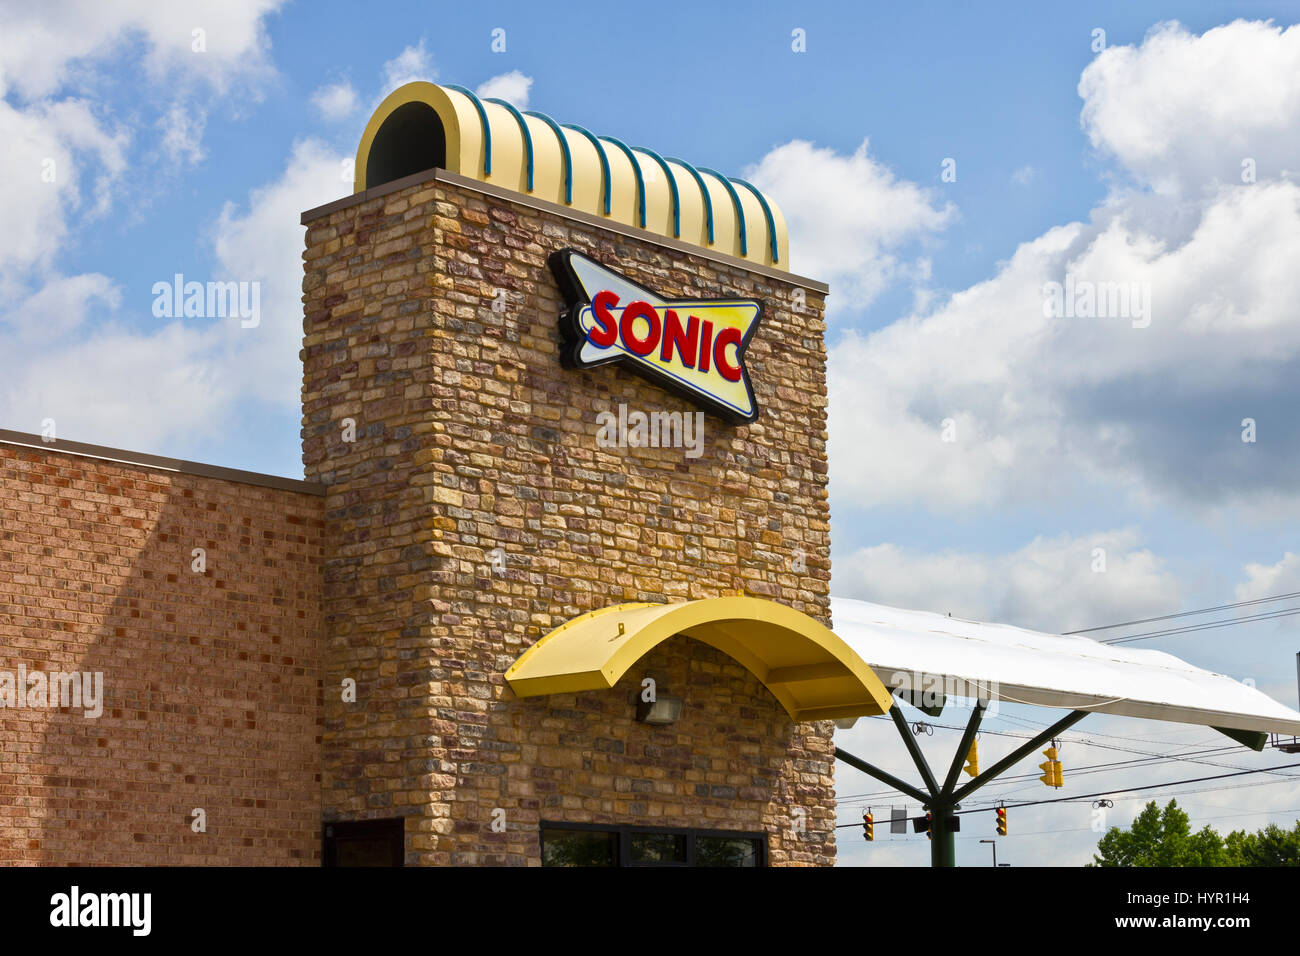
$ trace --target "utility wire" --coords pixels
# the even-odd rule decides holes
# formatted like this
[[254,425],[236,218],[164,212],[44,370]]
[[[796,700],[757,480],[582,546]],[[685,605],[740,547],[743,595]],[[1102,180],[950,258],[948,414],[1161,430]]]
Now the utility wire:
[[1063,633],[1065,636],[1082,634],[1128,626],[1197,615],[1246,606],[1250,606],[1273,601],[1300,597],[1300,591],[1206,608],[1175,613],[1171,614],[1108,625],[1092,627]]
[[[1172,786],[1230,778],[1270,771],[1273,768],[1259,768],[1218,775],[1123,788],[1112,790],[1064,797],[1030,801],[1025,801],[1007,806],[1006,809],[1045,804],[1050,804],[1082,800]],[[987,812],[988,808],[983,808],[955,811],[955,814],[961,814]],[[1299,777],[1300,775],[1288,775]]]
[[[1008,810],[1031,806],[1074,802],[1147,790],[1237,777],[1265,772],[1267,768],[1262,768],[1225,774],[1116,789],[1072,796],[1020,802],[1009,804],[999,801],[999,805]],[[975,813],[987,813],[992,805],[975,808],[953,811],[953,815],[963,815]],[[860,823],[837,824],[836,829],[863,825]],[[1231,787],[1204,789],[1236,789]],[[1261,811],[1268,814],[1274,811]],[[1289,775],[1299,778],[1300,775]]]
[[[1260,781],[1204,787],[1186,790],[1172,791],[1161,795],[1172,798],[1203,793],[1220,793],[1242,789],[1273,785],[1278,783],[1287,782],[1287,776],[1283,776]],[[1113,799],[1122,802],[1148,799],[1142,796],[1118,796]],[[981,800],[970,802],[982,805],[987,804],[986,809],[994,808],[994,800]],[[1288,775],[1296,779],[1300,779],[1300,775]],[[1086,802],[1080,798],[1079,802]]]
[[[1139,754],[1137,758],[1081,767],[1071,771],[1072,775],[1099,772],[1112,768],[1140,769],[1171,761],[1194,763],[1223,769],[1246,770],[1238,765],[1223,765],[1203,758],[1238,750],[1234,745],[1177,753],[1163,753],[1097,742],[1084,737],[1071,737],[1062,735],[1062,742],[1128,753]],[[864,803],[876,798],[886,799],[895,796],[906,796],[897,791],[888,790],[841,797],[840,803]],[[996,778],[987,785],[1022,784],[1037,778],[1037,774],[1031,772]],[[1017,739],[1032,739],[1034,735],[981,729],[980,733]],[[1281,769],[1293,765],[1285,764],[1250,771],[1276,774],[1280,777],[1294,776]],[[937,729],[964,730],[953,725],[933,724]],[[1170,745],[1186,750],[1191,744]],[[1132,739],[1116,735],[1104,735],[1126,740]]]
[[[1098,742],[1091,739],[1094,735],[1115,739],[1144,742],[1143,738],[1133,738],[1117,735],[1089,732],[1087,736],[1070,736],[1064,733],[1058,738],[1064,743],[1070,743],[1103,749],[1142,754],[1149,756],[1165,756],[1162,754]],[[980,727],[979,735],[1000,736],[1026,740],[1031,739],[1037,734],[1031,734],[991,730]],[[929,726],[940,729],[964,731],[966,727],[942,724],[925,721]],[[1164,741],[1148,741],[1152,743],[1161,743],[1180,748],[1185,748],[1193,745]],[[872,715],[867,719],[889,720],[889,717]],[[1224,746],[1224,750],[1236,750],[1235,746]]]
[[[1300,812],[1300,807],[1271,811],[1250,811],[1238,813],[1209,816],[1197,816],[1193,819],[1195,823],[1202,823],[1206,821],[1251,816]],[[1092,827],[1079,827],[1077,828],[1064,828],[1027,832],[1012,832],[1005,835],[1009,837],[1036,835],[1046,835],[1059,833],[1091,831]],[[978,839],[980,835],[974,834],[967,836],[959,833],[955,835],[957,839],[967,840]]]
[[[1070,773],[1071,778],[1119,769],[1145,769],[1164,763],[1175,761],[1203,764],[1212,767],[1230,769],[1246,769],[1231,765],[1223,765],[1204,760],[1196,759],[1205,755],[1235,750],[1235,746],[1201,751],[1196,751],[1186,754],[1174,754],[1142,756],[1126,760],[1084,766],[1072,769]],[[882,800],[906,796],[897,791],[881,791],[862,794],[847,795],[836,800],[841,804],[854,804],[869,803],[874,799]],[[1038,779],[1036,771],[998,778],[988,783],[990,787],[1002,784],[1020,785]],[[1260,772],[1270,772],[1282,777],[1294,777],[1298,775],[1283,772],[1281,768],[1292,765],[1285,764],[1278,767],[1260,768]],[[996,802],[998,798],[979,802]]]
[[1155,638],[1182,634],[1255,621],[1274,619],[1300,614],[1300,607],[1292,607],[1258,614],[1156,631],[1106,640],[1099,643],[1110,645],[1122,644]]
[[[1130,767],[1134,764],[1144,764],[1148,765],[1217,753],[1237,749],[1234,747],[1228,746],[1200,751],[1193,751],[1187,754],[1175,754],[1144,756],[1129,759],[1074,768],[1070,770],[1071,777],[1087,773],[1093,773],[1112,768]],[[900,793],[899,791],[887,790],[860,794],[851,794],[838,798],[838,802],[844,802],[870,798],[875,796]],[[1038,773],[1028,772],[1021,774],[999,777],[989,783],[990,785],[1038,777]],[[1245,769],[1239,767],[1230,769]]]
[[[1265,816],[1276,814],[1300,813],[1300,807],[1275,810],[1254,810],[1230,814],[1224,814],[1209,816],[1196,816],[1193,822],[1200,823],[1211,820],[1235,818],[1246,816]],[[1009,832],[1006,837],[1015,837],[1035,835],[1047,835],[1074,832],[1084,832],[1092,829],[1092,827],[1077,827],[1073,828],[1060,828],[1027,832]],[[955,838],[959,840],[971,840],[980,839],[979,834],[967,834],[955,833]],[[838,824],[835,829],[846,828],[853,826],[861,827],[861,822],[852,824]],[[871,842],[904,842],[885,839]]]
[[[1165,760],[1177,760],[1187,756],[1189,762],[1204,763],[1210,766],[1234,769],[1244,769],[1236,766],[1217,764],[1195,758],[1204,754],[1233,751],[1238,749],[1232,745],[1200,751],[1193,751],[1189,754],[1168,754],[1096,742],[1086,738],[1063,736],[1059,739],[1064,743],[1072,743],[1090,747],[1137,754],[1156,763]],[[884,790],[840,798],[839,802],[865,802],[877,797],[904,796],[900,791]],[[979,733],[994,736],[1003,736],[1015,739],[1031,739],[1037,735],[981,729]],[[1033,779],[1037,774],[1029,773],[991,781],[989,786],[1026,779]],[[932,724],[936,729],[965,730],[954,725]],[[1185,750],[1192,744],[1169,744]],[[1103,735],[1125,740],[1133,739],[1116,735]],[[882,720],[889,719],[882,716],[869,718]],[[1120,761],[1116,763],[1130,763],[1130,761]]]

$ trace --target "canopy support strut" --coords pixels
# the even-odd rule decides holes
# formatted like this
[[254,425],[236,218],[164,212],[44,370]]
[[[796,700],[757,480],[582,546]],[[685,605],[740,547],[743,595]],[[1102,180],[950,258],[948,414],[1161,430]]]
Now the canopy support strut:
[[891,717],[922,778],[928,794],[864,760],[837,747],[835,751],[836,758],[921,803],[930,812],[931,862],[932,867],[955,867],[956,810],[960,809],[960,801],[1000,775],[1038,748],[1081,720],[1088,712],[1079,710],[1073,711],[960,788],[955,788],[962,767],[982,720],[985,708],[984,702],[977,700],[943,784],[939,786],[897,703],[891,708]]

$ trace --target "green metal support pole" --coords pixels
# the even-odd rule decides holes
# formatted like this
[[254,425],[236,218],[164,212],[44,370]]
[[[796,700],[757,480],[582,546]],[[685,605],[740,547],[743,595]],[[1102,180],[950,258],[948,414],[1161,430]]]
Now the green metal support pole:
[[923,804],[927,803],[933,798],[896,777],[837,747],[835,751],[836,758]]
[[912,732],[898,705],[896,703],[890,710],[890,714],[909,754],[918,770],[926,787],[935,798],[939,796],[939,788],[924,756],[921,752]]
[[984,711],[983,705],[978,701],[941,789],[896,705],[892,709],[891,716],[930,793],[926,793],[894,776],[839,748],[834,749],[836,758],[916,800],[931,813],[931,867],[955,867],[955,834],[949,827],[948,818],[960,808],[960,801],[995,778],[1037,748],[1089,714],[1085,711],[1074,711],[998,762],[954,793],[954,787],[971,741],[978,730]]
[[962,766],[980,725],[984,711],[984,704],[977,700],[942,787],[936,791],[936,805],[930,808],[933,817],[931,829],[931,853],[932,867],[955,867],[955,833],[948,827],[948,818],[958,807],[953,795]]
[[984,706],[982,702],[977,700],[970,719],[964,732],[941,791],[942,796],[947,798],[952,796],[971,745],[978,731],[984,711]]
[[941,807],[932,807],[931,842],[931,867],[955,867],[955,835],[948,827],[947,818],[954,808],[946,805]]

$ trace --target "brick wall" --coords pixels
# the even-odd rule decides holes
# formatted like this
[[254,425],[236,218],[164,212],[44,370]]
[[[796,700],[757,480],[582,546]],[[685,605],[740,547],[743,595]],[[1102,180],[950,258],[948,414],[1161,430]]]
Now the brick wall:
[[[319,860],[320,778],[319,723],[321,498],[300,493],[0,443],[0,671],[86,671],[103,673],[104,713],[90,720],[81,709],[0,709],[0,862],[35,864],[317,864]],[[206,573],[191,571],[193,548],[206,549]],[[193,809],[206,810],[206,833],[192,832]]]
[[[678,601],[746,590],[830,622],[822,297],[774,278],[489,195],[457,183],[429,179],[384,196],[326,210],[309,222],[305,249],[304,458],[308,478],[326,484],[323,810],[327,820],[406,816],[408,863],[538,863],[538,819],[766,829],[775,863],[831,863],[834,855],[833,753],[829,722],[794,726],[765,688],[738,665],[704,645],[678,637],[644,659],[614,691],[517,701],[504,683],[503,671],[535,639],[574,615],[621,601]],[[693,406],[616,367],[573,372],[560,367],[556,316],[562,306],[545,260],[551,251],[571,245],[667,296],[744,296],[766,300],[765,321],[746,356],[763,417],[739,429],[708,417],[704,455],[692,461],[679,449],[597,447],[597,415],[623,402],[633,409],[694,411]],[[664,691],[688,698],[684,721],[664,731],[635,724],[630,690],[655,667],[670,675]],[[796,806],[807,814],[807,833],[797,837],[787,825]],[[496,835],[489,827],[493,809],[505,809],[508,830]],[[344,702],[340,688],[349,677],[357,683],[357,702]],[[489,551],[506,553],[505,574],[494,574]],[[355,441],[345,441],[345,418],[355,424]]]

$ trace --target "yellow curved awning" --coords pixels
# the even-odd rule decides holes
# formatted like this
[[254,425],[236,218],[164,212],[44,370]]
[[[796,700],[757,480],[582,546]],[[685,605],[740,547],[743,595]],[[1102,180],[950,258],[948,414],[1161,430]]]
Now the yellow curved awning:
[[807,615],[774,601],[739,596],[704,599],[674,604],[627,603],[596,610],[570,620],[541,638],[512,664],[504,677],[519,697],[611,689],[634,664],[662,642],[679,634],[709,644],[743,664],[766,685],[796,722],[885,714],[893,702],[889,691],[865,662],[828,628]]

